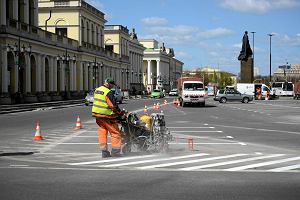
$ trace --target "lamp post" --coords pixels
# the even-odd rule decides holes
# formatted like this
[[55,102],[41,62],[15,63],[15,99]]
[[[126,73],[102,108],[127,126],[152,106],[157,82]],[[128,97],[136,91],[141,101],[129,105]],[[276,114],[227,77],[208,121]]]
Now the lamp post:
[[127,75],[126,82],[126,89],[129,90],[128,85],[128,81],[129,71],[130,70],[126,69],[126,77]]
[[253,72],[252,70],[252,77],[253,75],[252,80],[254,80],[254,69],[255,65],[254,61],[255,63],[254,56],[254,34],[257,33],[253,31],[251,32],[253,36],[252,38],[253,40],[253,46],[252,44],[253,48],[253,52],[252,50],[253,55],[252,68]]
[[270,61],[269,59],[270,64],[269,62],[270,66],[269,73],[269,80],[271,85],[271,69],[272,69],[271,65],[272,67],[271,62],[271,39],[274,34],[268,34],[269,38],[270,38],[269,41],[270,54],[269,57]]
[[[69,54],[68,53],[66,48],[65,54],[61,55],[63,56],[58,55],[57,58],[58,61],[62,61],[65,65],[65,71],[67,74],[65,81],[65,97],[66,99],[70,99],[70,69],[69,63],[70,65],[70,59],[71,59]],[[75,55],[73,56],[71,61],[76,62],[76,57]]]
[[[20,57],[26,53],[27,53],[30,55],[32,51],[32,46],[30,45],[27,47],[23,44],[21,48],[21,40],[19,36],[18,41],[18,45],[16,42],[14,46],[13,44],[12,46],[8,44],[6,47],[6,51],[9,52],[13,52],[17,58],[16,65],[17,63],[17,68],[18,80],[17,89],[16,102],[19,103],[21,102],[22,97],[21,95],[23,91],[23,83],[21,86],[21,82],[23,82],[23,74],[24,66],[20,64]],[[24,64],[23,62],[22,64]]]
[[96,88],[97,80],[98,65],[96,58],[95,56],[95,59],[93,63],[92,62],[93,67],[92,65],[93,69],[93,88]]

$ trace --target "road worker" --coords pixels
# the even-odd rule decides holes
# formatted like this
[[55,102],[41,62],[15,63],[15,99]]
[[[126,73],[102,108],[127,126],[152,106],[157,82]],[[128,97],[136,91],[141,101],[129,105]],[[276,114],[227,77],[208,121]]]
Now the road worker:
[[[111,78],[107,78],[103,86],[97,88],[94,93],[94,100],[92,110],[92,116],[96,118],[96,122],[98,129],[98,137],[100,148],[102,151],[102,157],[104,158],[114,156],[112,157],[117,157],[121,156],[121,135],[119,130],[117,118],[124,114],[120,109],[117,104],[113,93],[111,90],[115,85],[115,81]],[[107,139],[107,135],[109,131],[111,138],[111,143],[112,147],[111,151],[112,152],[108,151]]]

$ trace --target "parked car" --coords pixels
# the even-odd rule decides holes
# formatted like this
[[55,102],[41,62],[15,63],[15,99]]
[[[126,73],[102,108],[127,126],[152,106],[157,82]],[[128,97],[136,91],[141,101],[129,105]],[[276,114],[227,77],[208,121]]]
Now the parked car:
[[117,88],[112,88],[111,90],[113,91],[116,101],[117,102],[121,104],[122,104],[124,97],[122,92],[121,89]]
[[156,89],[154,89],[151,93],[151,98],[163,98],[165,96],[162,90]]
[[84,100],[86,106],[91,105],[89,104],[93,104],[94,99],[93,95],[94,97],[94,90],[92,90],[88,92],[85,98],[85,102]]
[[177,89],[173,89],[169,92],[169,96],[178,96],[178,92]]
[[228,89],[224,90],[219,90],[214,98],[215,101],[219,101],[221,103],[226,103],[228,101],[241,101],[243,103],[248,103],[249,101],[253,101],[253,97],[252,95],[242,94],[238,91],[235,89]]

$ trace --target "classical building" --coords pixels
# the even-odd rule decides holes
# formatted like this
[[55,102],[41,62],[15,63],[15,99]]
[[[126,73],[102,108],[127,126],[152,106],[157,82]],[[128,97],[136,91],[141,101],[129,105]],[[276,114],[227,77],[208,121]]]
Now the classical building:
[[0,55],[1,59],[0,66],[0,103],[10,104],[15,103],[48,101],[55,100],[82,98],[86,92],[93,89],[101,84],[105,78],[109,76],[115,79],[117,83],[122,89],[126,89],[127,75],[121,72],[130,69],[129,55],[121,55],[105,49],[104,38],[104,25],[106,21],[103,13],[87,3],[83,0],[68,0],[64,1],[48,0],[2,0],[0,4],[1,13],[0,18],[1,27],[0,32]]
[[101,85],[107,76],[114,78],[117,84],[123,89],[127,89],[125,84],[121,82],[127,82],[127,77],[122,71],[128,69],[130,65],[129,56],[124,54],[117,54],[112,51],[105,49],[104,36],[104,29],[106,21],[104,18],[104,14],[91,5],[82,0],[68,0],[64,1],[46,0],[39,0],[39,26],[43,29],[55,33],[60,36],[66,36],[77,41],[79,46],[78,46],[77,67],[81,73],[78,73],[77,80],[81,80],[82,83],[77,84],[78,90],[90,90]]
[[106,25],[104,31],[104,39],[105,49],[113,52],[119,54],[120,57],[128,57],[130,64],[126,69],[122,69],[121,72],[123,76],[126,75],[126,80],[122,78],[122,84],[131,90],[134,88],[139,92],[145,89],[142,81],[143,69],[143,60],[144,52],[145,48],[138,42],[137,35],[134,28],[130,34],[129,30],[125,27],[121,25]]
[[300,80],[300,64],[288,64],[287,62],[287,64],[279,66],[278,65],[278,69],[274,72],[273,79],[275,81],[287,81],[295,83],[296,82]]
[[168,91],[172,88],[176,87],[176,79],[180,77],[182,73],[184,63],[176,59],[174,51],[172,48],[166,48],[163,43],[159,49],[158,45],[158,41],[151,39],[140,39],[139,42],[146,48],[144,52],[143,65],[143,82],[146,87],[148,92],[154,90],[152,89],[159,88],[164,89]]

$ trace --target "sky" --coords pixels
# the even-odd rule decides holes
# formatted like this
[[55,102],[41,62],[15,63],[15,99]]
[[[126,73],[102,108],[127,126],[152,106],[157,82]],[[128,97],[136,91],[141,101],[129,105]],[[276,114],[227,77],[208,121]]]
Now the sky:
[[270,36],[267,34],[274,34],[271,38],[271,55],[272,73],[277,69],[279,65],[290,64],[300,64],[300,0],[150,0],[85,0],[105,14],[106,25],[121,25],[126,26],[131,31],[134,27],[139,39],[156,39],[161,47],[163,41],[167,48],[173,48],[175,52],[175,57],[184,63],[184,70],[194,69],[207,66],[216,68],[236,74],[240,73],[240,62],[237,58],[242,46],[242,37],[247,30],[250,44],[253,51],[253,35],[254,37],[254,64],[259,70],[259,75],[269,75],[270,63]]

